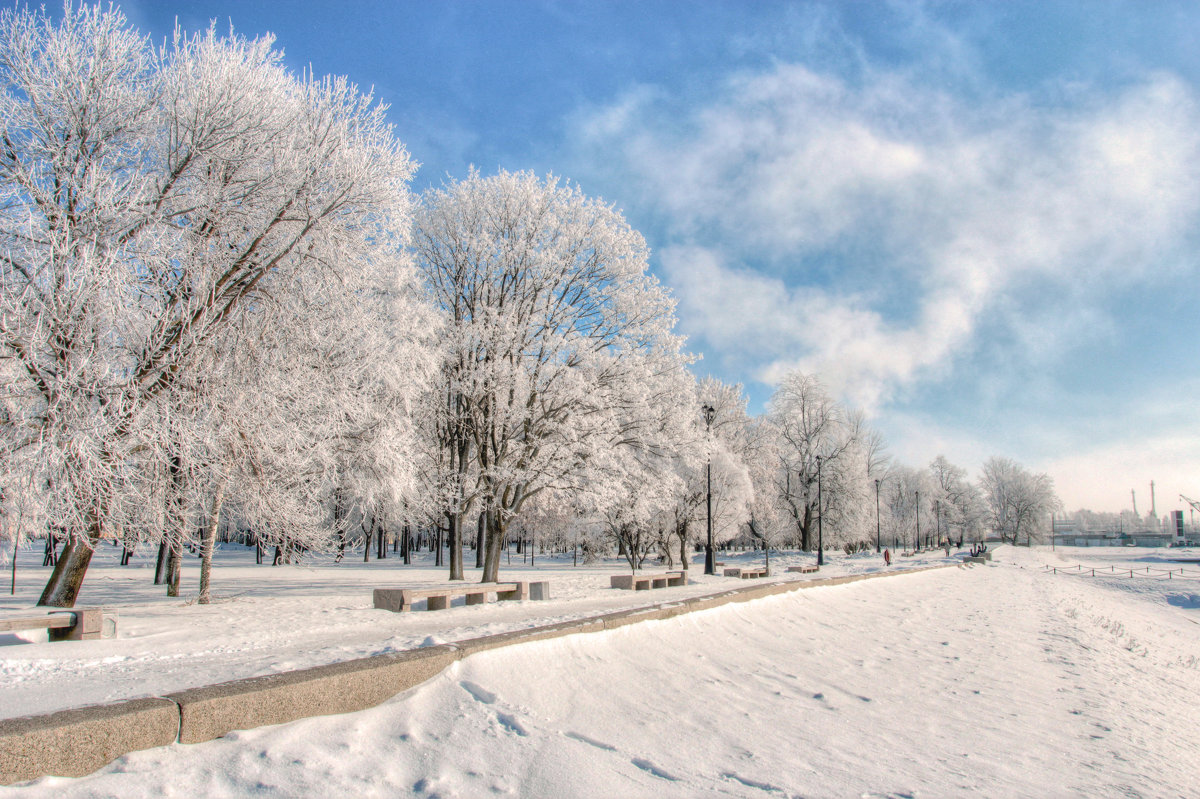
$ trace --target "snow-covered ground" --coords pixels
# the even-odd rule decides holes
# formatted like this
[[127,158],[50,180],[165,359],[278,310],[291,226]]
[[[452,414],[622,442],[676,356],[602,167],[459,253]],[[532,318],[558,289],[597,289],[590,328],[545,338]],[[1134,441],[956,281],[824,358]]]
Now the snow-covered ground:
[[[702,558],[692,566],[690,586],[637,592],[610,589],[609,575],[629,572],[623,560],[573,567],[571,559],[536,558],[532,567],[518,555],[502,566],[501,579],[549,580],[552,601],[494,603],[466,608],[460,598],[449,611],[398,614],[372,608],[372,588],[446,583],[446,569],[432,567],[432,555],[423,552],[415,565],[406,567],[397,556],[365,563],[350,554],[338,565],[328,557],[308,558],[303,566],[255,566],[252,549],[229,545],[221,550],[214,566],[214,604],[195,605],[199,569],[195,558],[185,561],[180,598],[167,598],[163,586],[154,586],[152,552],[120,568],[118,550],[107,546],[97,552],[77,604],[114,606],[120,615],[118,640],[47,644],[45,631],[20,636],[0,634],[0,718],[41,713],[90,704],[168,693],[186,688],[470,638],[709,593],[740,585],[738,579],[703,576]],[[883,560],[872,552],[851,558],[832,556],[820,575],[786,575],[786,565],[814,562],[814,556],[795,553],[771,556],[776,579],[808,579],[883,569]],[[18,559],[17,595],[0,597],[0,612],[34,605],[50,571],[41,567],[41,552],[27,551]],[[940,550],[914,558],[899,558],[892,568],[907,568],[945,561]],[[721,554],[727,564],[762,564],[762,553]],[[479,581],[479,570],[467,569],[467,580]],[[647,563],[647,571],[663,570]]]
[[[50,778],[0,794],[39,796],[485,796],[1193,796],[1200,738],[1193,711],[1200,675],[1200,564],[1167,564],[1166,558],[1198,555],[1174,550],[1003,549],[993,564],[807,590],[599,633],[520,645],[473,655],[432,680],[372,710],[237,733],[213,742],[134,753],[81,781]],[[292,586],[297,606],[326,596],[332,613],[373,615],[361,598],[353,600],[349,580],[332,588]],[[136,620],[126,635],[149,638],[148,620],[180,624],[201,608],[159,601],[127,614]],[[5,646],[5,670],[13,658],[66,680],[50,644]],[[211,610],[235,626],[242,615],[271,615],[266,587]],[[254,659],[246,643],[226,642],[218,624],[202,616],[193,634],[195,651],[244,648],[236,658]],[[1087,577],[1046,571],[1045,564],[1116,570],[1185,568],[1170,577]],[[466,618],[476,607],[406,617],[444,626],[431,636],[457,636],[442,619]],[[171,630],[157,639],[186,663],[186,635]],[[350,621],[348,650],[361,655],[367,621]],[[101,670],[123,642],[98,642],[93,659]],[[836,560],[827,571],[879,566],[872,558]],[[481,627],[505,623],[497,606],[482,609]],[[579,607],[600,601],[583,597],[608,592],[579,587]],[[566,578],[558,618],[571,613]],[[145,674],[171,674],[171,668],[147,662]],[[392,632],[394,639],[422,633],[405,629]],[[8,653],[39,649],[37,659]],[[262,620],[244,629],[271,630]]]

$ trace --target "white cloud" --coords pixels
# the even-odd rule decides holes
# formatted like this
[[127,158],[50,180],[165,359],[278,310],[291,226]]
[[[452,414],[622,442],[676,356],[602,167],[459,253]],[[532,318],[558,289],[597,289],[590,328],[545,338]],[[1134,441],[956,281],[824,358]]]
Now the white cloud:
[[[793,367],[817,372],[849,398],[870,407],[886,402],[896,389],[947,368],[954,357],[970,351],[981,319],[1004,318],[1013,326],[1013,340],[1036,340],[1045,351],[1061,346],[1078,328],[1031,317],[1031,308],[1057,292],[1076,318],[1097,318],[1093,304],[1121,287],[1162,277],[1178,261],[1200,211],[1200,110],[1194,90],[1169,75],[1154,75],[1114,96],[1077,94],[1071,109],[1041,107],[1025,96],[1001,98],[982,108],[893,75],[869,72],[855,84],[792,64],[781,64],[765,73],[735,75],[703,107],[672,108],[668,97],[644,88],[581,123],[581,140],[621,162],[626,177],[664,217],[676,244],[660,253],[665,276],[677,293],[684,327],[717,360],[749,356],[760,378],[772,380]],[[898,314],[892,297],[911,297],[911,313]]]

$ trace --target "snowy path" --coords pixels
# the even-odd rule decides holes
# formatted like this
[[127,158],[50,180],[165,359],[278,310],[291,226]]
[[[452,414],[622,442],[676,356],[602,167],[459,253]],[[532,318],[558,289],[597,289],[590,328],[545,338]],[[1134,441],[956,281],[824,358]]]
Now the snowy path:
[[1048,553],[1004,550],[1006,563],[805,591],[603,633],[528,644],[472,656],[423,686],[372,710],[242,733],[204,744],[136,753],[83,781],[51,779],[0,796],[302,796],[780,796],[1180,796],[1193,794],[1200,741],[1192,710],[1200,682],[1197,608],[1178,604],[1179,584],[1131,590],[1115,582],[1085,581],[1042,573]]

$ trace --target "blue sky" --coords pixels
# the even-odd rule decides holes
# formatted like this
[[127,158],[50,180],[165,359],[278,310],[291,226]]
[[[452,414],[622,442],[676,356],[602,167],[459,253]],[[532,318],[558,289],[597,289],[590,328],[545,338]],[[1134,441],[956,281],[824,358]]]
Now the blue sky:
[[422,165],[414,189],[464,176],[469,167],[552,172],[619,206],[653,248],[653,269],[676,294],[681,328],[702,358],[696,371],[743,383],[759,411],[786,370],[816,371],[839,396],[867,410],[900,461],[921,466],[940,453],[974,472],[989,455],[1002,455],[1051,474],[1068,509],[1121,510],[1137,488],[1140,511],[1149,508],[1149,481],[1156,480],[1159,512],[1179,507],[1178,493],[1199,499],[1200,269],[1200,4],[1189,2],[607,2],[143,2],[121,4],[134,25],[157,39],[169,35],[176,18],[188,30],[216,22],[251,36],[271,31],[293,68],[346,75],[390,105],[396,133]]

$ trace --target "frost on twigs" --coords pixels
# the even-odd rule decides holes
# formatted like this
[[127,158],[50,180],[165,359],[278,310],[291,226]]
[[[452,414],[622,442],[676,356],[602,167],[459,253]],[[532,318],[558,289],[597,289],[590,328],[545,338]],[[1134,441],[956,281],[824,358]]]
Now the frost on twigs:
[[625,474],[652,468],[674,443],[671,432],[690,378],[674,329],[673,301],[648,271],[646,244],[615,209],[555,179],[503,172],[489,178],[473,174],[427,194],[418,208],[413,247],[434,301],[447,317],[446,353],[429,427],[435,429],[441,451],[430,482],[439,487],[441,510],[453,528],[469,510],[484,515],[484,580],[496,580],[501,544],[508,526],[528,505],[591,506],[609,493]]
[[[29,523],[48,527],[69,542],[41,601],[70,606],[78,592],[92,546],[105,537],[132,543],[166,537],[175,553],[200,530],[214,531],[228,502],[268,540],[315,546],[312,518],[347,452],[372,441],[387,442],[369,466],[376,470],[397,466],[394,451],[407,432],[386,422],[386,408],[408,400],[428,361],[404,356],[428,325],[401,250],[410,216],[411,161],[386,124],[382,109],[342,79],[297,78],[286,71],[268,39],[181,33],[163,50],[153,49],[116,11],[84,6],[54,22],[43,11],[9,10],[0,15],[0,327],[5,501],[20,493]],[[381,345],[372,335],[390,327],[396,334]]]

